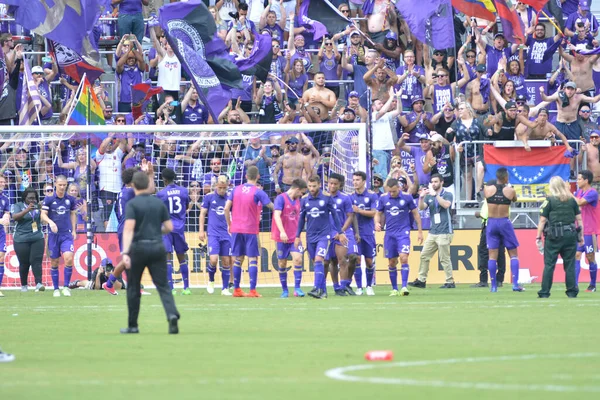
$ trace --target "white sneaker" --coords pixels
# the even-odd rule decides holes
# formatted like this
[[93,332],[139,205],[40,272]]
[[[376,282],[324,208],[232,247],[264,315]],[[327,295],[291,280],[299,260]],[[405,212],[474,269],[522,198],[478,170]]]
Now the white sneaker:
[[0,297],[4,297],[3,293],[0,291]]
[[207,291],[209,294],[213,294],[214,292],[214,282],[209,282],[207,287]]
[[355,292],[356,295],[359,296],[363,295],[363,289],[361,288],[357,288],[357,290]]
[[366,295],[369,296],[374,296],[375,294],[373,288],[371,286],[367,286],[369,287],[366,287]]
[[11,354],[5,353],[0,350],[0,363],[11,362],[15,360],[15,356]]
[[400,291],[401,295],[403,296],[407,296],[411,293],[409,291],[406,287],[402,287]]
[[60,297],[61,295],[60,291],[59,289],[55,289],[53,293],[53,297]]
[[69,288],[68,287],[64,287],[62,290],[62,292],[63,296],[68,297],[70,297],[71,296],[71,292]]
[[44,285],[40,283],[39,283],[36,285],[35,292],[42,292],[46,290],[44,289],[46,289]]
[[21,287],[20,291],[23,292],[28,292],[28,287],[26,286],[21,286]]
[[224,289],[221,291],[221,295],[224,296],[232,296],[232,293],[228,290],[230,289]]
[[148,296],[152,294],[153,293],[148,292],[143,289],[141,289],[140,292],[140,294],[144,296]]

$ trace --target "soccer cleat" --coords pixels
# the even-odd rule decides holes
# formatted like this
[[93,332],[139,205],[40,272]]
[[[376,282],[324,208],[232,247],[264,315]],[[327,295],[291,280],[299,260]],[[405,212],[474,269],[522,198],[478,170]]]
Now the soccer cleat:
[[250,297],[257,298],[263,297],[254,289],[252,290],[250,290],[246,297]]
[[246,293],[243,292],[241,288],[236,288],[233,293],[233,297],[247,297]]
[[53,297],[60,297],[61,295],[61,293],[59,289],[55,289],[53,293]]
[[296,288],[294,291],[294,297],[305,297],[305,293],[299,288]]
[[418,279],[415,279],[415,281],[411,282],[408,283],[409,286],[419,288],[426,288],[426,282],[422,282]]
[[442,289],[447,289],[456,288],[455,283],[451,282],[453,283],[446,283],[438,288]]
[[589,285],[587,289],[586,288],[585,292],[596,292],[596,286],[594,285]]
[[113,295],[118,295],[118,291],[117,293],[114,287],[108,287],[106,282],[102,284],[102,288],[110,294]]
[[129,327],[127,328],[122,328],[120,331],[121,334],[139,334],[139,330],[138,327]]
[[370,286],[369,285],[366,289],[366,295],[369,296],[374,296],[375,294],[373,288]]
[[280,298],[287,298],[289,297],[289,293],[288,290],[283,290],[282,294],[281,294]]
[[142,288],[141,290],[140,288],[140,293],[141,295],[145,295],[147,296],[151,295],[151,293],[146,291]]
[[42,292],[46,290],[44,289],[46,289],[44,285],[40,283],[38,283],[35,288],[35,292]]
[[232,293],[228,290],[230,289],[222,289],[221,294],[223,296],[232,296]]
[[177,295],[177,293],[176,289],[172,289],[172,295],[175,296]]
[[209,294],[213,294],[214,292],[214,282],[209,282],[207,287],[207,291]]
[[348,295],[344,289],[336,289],[335,291],[335,295],[338,296],[348,296]]
[[311,291],[307,293],[308,295],[309,296],[317,299],[321,299],[322,297],[323,292],[321,289],[317,289],[315,286]]
[[348,286],[344,288],[344,291],[350,296],[356,296],[356,294],[350,286]]
[[357,289],[355,293],[358,297],[359,296],[363,295],[363,289],[361,288],[357,288]]
[[499,288],[503,287],[503,282],[497,282],[497,287],[501,287]]
[[21,286],[21,287],[20,291],[23,292],[28,292],[28,287],[26,286]]
[[411,293],[409,291],[406,287],[402,287],[400,291],[401,295],[403,296],[407,296]]
[[4,363],[11,362],[15,360],[15,356],[11,354],[6,353],[1,350],[0,351],[0,363]]
[[169,318],[169,329],[168,333],[171,334],[178,334],[179,332],[178,325],[178,321],[179,317],[174,315],[171,315]]
[[498,290],[497,286],[491,286],[490,291],[492,293],[496,293]]
[[69,288],[67,287],[63,287],[62,291],[62,295],[66,297],[70,297],[71,296],[71,292]]
[[190,288],[187,288],[182,290],[181,295],[192,295],[192,293]]
[[68,289],[73,289],[73,290],[78,288],[79,282],[79,280],[75,280],[75,281],[70,282],[68,286],[70,288]]
[[512,291],[515,292],[524,292],[525,290],[526,289],[518,285],[515,286],[513,286]]
[[479,283],[471,285],[470,287],[473,288],[485,288],[489,287],[488,283],[486,282],[479,282]]
[[391,291],[389,297],[395,297],[399,296],[399,291],[395,289],[394,289],[392,290]]
[[3,293],[0,291],[0,297],[4,297]]

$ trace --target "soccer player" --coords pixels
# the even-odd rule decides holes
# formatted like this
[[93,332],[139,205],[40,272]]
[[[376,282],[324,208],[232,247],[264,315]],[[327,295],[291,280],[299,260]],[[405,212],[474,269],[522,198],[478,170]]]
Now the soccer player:
[[586,253],[586,258],[589,265],[590,283],[585,292],[596,292],[597,266],[595,255],[596,247],[594,241],[594,237],[600,233],[600,221],[598,217],[598,193],[591,185],[594,177],[592,172],[588,170],[583,170],[578,174],[577,181],[579,189],[575,193],[575,199],[580,207],[582,216],[584,233],[584,245],[577,248],[575,267],[575,282],[578,286],[580,267],[580,261],[582,253]]
[[[217,179],[214,192],[205,195],[202,203],[199,221],[199,236],[201,241],[207,242],[209,253],[209,265],[207,269],[209,276],[209,281],[207,289],[209,294],[214,293],[214,281],[218,263],[220,257],[221,267],[222,286],[221,295],[226,296],[231,296],[228,286],[230,279],[231,269],[232,265],[231,238],[227,230],[227,223],[224,214],[224,210],[227,200],[227,192],[229,185],[229,178],[225,175],[220,175]],[[204,222],[208,214],[208,239],[205,231]]]
[[[258,273],[257,258],[259,254],[258,238],[261,209],[261,205],[273,210],[273,206],[267,194],[256,186],[260,176],[257,166],[250,166],[246,172],[246,183],[235,187],[230,194],[224,210],[228,229],[232,236],[232,254],[235,258],[233,270],[234,274],[234,297],[262,297],[256,290]],[[250,291],[247,295],[240,287],[242,269],[241,265],[247,255],[249,263]]]
[[306,240],[307,244],[306,248],[310,258],[314,263],[314,288],[308,295],[317,299],[327,298],[326,294],[323,289],[325,276],[324,263],[325,256],[327,255],[329,242],[331,238],[330,215],[333,220],[333,227],[337,233],[333,238],[339,241],[344,246],[348,244],[348,240],[342,230],[338,215],[331,197],[321,192],[321,188],[320,177],[313,175],[308,179],[308,187],[309,195],[302,198],[300,218],[294,244],[296,248],[302,247],[301,234],[306,222]]
[[[334,239],[325,259],[325,279],[329,270],[333,281],[335,294],[339,296],[356,295],[350,286],[356,263],[358,252],[357,242],[359,241],[358,232],[356,228],[356,237],[354,227],[355,223],[351,197],[340,190],[344,185],[345,177],[337,173],[333,173],[329,175],[328,183],[329,193],[340,221],[344,221],[342,228],[348,241],[347,245],[342,245],[339,241]],[[341,280],[338,284],[338,265]],[[333,219],[334,218],[330,217],[330,225],[334,226]],[[326,287],[322,288],[326,293]],[[335,236],[335,231],[331,236]]]
[[164,235],[163,240],[164,245],[167,252],[167,275],[169,286],[175,296],[177,292],[173,285],[173,250],[176,254],[179,262],[184,287],[181,293],[183,295],[191,295],[191,291],[189,287],[189,273],[187,252],[189,248],[185,238],[185,225],[187,213],[190,203],[189,193],[187,189],[174,183],[176,176],[175,171],[170,168],[164,168],[161,174],[165,187],[157,193],[157,197],[162,200],[169,212],[170,217],[173,224],[173,231]]
[[55,180],[55,194],[45,197],[42,208],[41,217],[42,223],[48,224],[50,228],[48,235],[48,252],[51,259],[51,276],[54,288],[53,297],[61,297],[61,292],[59,289],[59,262],[62,254],[65,263],[64,272],[64,286],[62,290],[63,296],[71,296],[69,285],[72,273],[73,263],[74,241],[76,237],[76,223],[77,219],[76,202],[75,198],[66,194],[68,182],[66,176],[60,175]]
[[[353,211],[357,220],[360,239],[358,244],[359,256],[364,256],[366,265],[366,295],[371,296],[375,295],[372,285],[375,268],[373,262],[376,255],[376,244],[374,232],[374,218],[377,211],[378,197],[376,193],[366,190],[366,182],[367,176],[365,172],[356,170],[353,174],[353,184],[355,191],[351,196],[353,203]],[[357,285],[356,295],[362,295],[362,270],[357,268],[354,275]]]
[[380,197],[377,208],[377,213],[375,217],[375,230],[380,232],[385,225],[386,229],[384,239],[385,256],[388,260],[389,264],[389,273],[392,289],[390,296],[399,296],[397,277],[397,266],[399,257],[401,264],[401,286],[400,293],[404,296],[410,295],[407,287],[409,272],[408,258],[410,251],[410,247],[411,213],[417,225],[418,233],[418,242],[422,245],[423,239],[420,216],[411,195],[401,191],[400,184],[406,185],[407,183],[402,176],[401,181],[394,179],[388,179],[387,184],[388,192]]
[[519,271],[518,248],[519,244],[514,231],[514,228],[509,218],[510,208],[511,203],[517,201],[517,197],[515,189],[510,186],[508,180],[508,172],[506,168],[502,167],[496,171],[496,181],[488,182],[484,188],[484,195],[487,200],[488,206],[487,242],[489,253],[488,269],[491,283],[490,292],[497,292],[497,284],[496,277],[499,242],[502,240],[511,258],[510,265],[514,292],[521,292],[525,290],[518,283]]
[[294,267],[294,297],[304,297],[305,295],[300,287],[302,278],[302,252],[298,248],[294,246],[295,236],[299,221],[301,197],[306,193],[307,185],[304,180],[298,178],[293,180],[289,189],[285,192],[277,196],[274,202],[274,210],[272,228],[272,238],[277,244],[277,254],[279,270],[279,275],[282,288],[281,298],[288,298],[289,295],[287,283],[287,258],[291,254]]
[[[8,198],[3,192],[6,186],[6,178],[2,175],[0,178],[0,212],[1,216],[0,221],[0,241],[0,288],[2,283],[4,274],[5,266],[4,264],[6,248],[6,238],[5,227],[10,226],[10,203]],[[27,282],[20,283],[26,288],[27,286]],[[0,292],[0,297],[4,297],[1,291]]]

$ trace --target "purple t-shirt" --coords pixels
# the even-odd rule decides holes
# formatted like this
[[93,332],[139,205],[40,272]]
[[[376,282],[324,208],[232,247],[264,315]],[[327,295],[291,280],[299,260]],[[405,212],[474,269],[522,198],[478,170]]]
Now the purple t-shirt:
[[411,226],[411,222],[410,215],[412,210],[416,208],[412,196],[401,192],[395,199],[388,194],[383,195],[379,198],[378,211],[384,213],[385,219],[385,223],[386,235],[401,236],[406,236],[410,234]]
[[122,14],[132,15],[133,14],[142,13],[142,1],[140,0],[122,0],[120,4],[119,5],[119,13]]
[[326,81],[333,80],[338,80],[338,67],[339,63],[337,61],[334,52],[329,59],[324,51],[322,60],[319,64],[320,72],[322,72],[325,76]]
[[135,197],[135,193],[133,188],[127,187],[123,187],[120,192],[117,196],[115,213],[118,221],[118,230],[117,228],[118,233],[122,233],[125,221],[125,213],[127,202]]
[[207,107],[197,101],[196,106],[188,105],[184,111],[182,117],[182,124],[206,124],[208,120],[209,113]]
[[430,180],[431,173],[425,173],[423,170],[424,161],[425,161],[426,152],[424,152],[420,146],[411,146],[410,149],[413,157],[415,161],[414,163],[419,182],[419,184],[427,184]]
[[171,184],[166,187],[157,193],[157,197],[163,201],[169,211],[170,216],[173,223],[173,231],[181,234],[184,230],[188,205],[190,201],[188,191],[186,188],[175,184]]
[[542,63],[546,51],[554,42],[554,38],[549,38],[540,40],[538,39],[534,39],[531,35],[527,37],[526,44],[529,48],[526,61],[529,75],[540,75],[550,73],[552,70],[552,57]]
[[[201,207],[208,210],[207,214],[208,218],[207,229],[207,233],[209,237],[219,240],[226,240],[230,238],[227,228],[226,220],[224,214],[224,210],[227,199],[226,196],[221,196],[213,192],[205,195]],[[200,223],[204,223],[204,221],[200,221]]]
[[[301,98],[303,94],[304,83],[308,81],[308,77],[306,73],[305,73],[294,79],[293,79],[291,75],[288,84],[291,89],[287,89],[288,98],[293,99]],[[292,90],[295,92],[293,94]]]
[[[417,97],[423,97],[423,89],[422,85],[414,75],[410,74],[406,78],[401,85],[396,85],[396,90],[402,87],[403,91],[402,96],[401,96],[403,108],[410,108],[412,104],[413,99]],[[403,66],[398,67],[396,71],[396,75],[402,75],[406,72],[407,68],[404,64]],[[417,71],[421,75],[425,74],[423,67],[415,65],[413,68],[413,71]]]
[[131,89],[133,85],[137,84],[142,82],[142,74],[137,65],[132,67],[125,65],[121,74],[117,74],[120,84],[119,102],[126,103],[131,103],[132,99]]
[[[373,192],[366,190],[361,194],[356,192],[351,195],[352,202],[359,208],[367,211],[376,210],[378,205],[378,196]],[[357,219],[360,237],[374,237],[374,218],[364,216],[360,214],[356,213],[355,216]]]
[[[44,79],[38,86],[38,88],[40,95],[45,97],[51,105],[52,103],[52,96],[50,88],[48,82]],[[52,108],[50,108],[46,113],[40,116],[41,120],[46,120],[52,118],[53,112]],[[19,104],[19,108],[20,110],[20,106]]]
[[504,48],[501,50],[496,49],[495,47],[488,44],[486,47],[486,68],[487,74],[490,78],[497,71],[498,67],[498,63],[502,56],[506,56],[507,60],[511,57],[511,48]]
[[58,229],[57,234],[67,234],[72,233],[71,215],[71,211],[76,210],[76,198],[65,194],[61,199],[55,194],[44,198],[42,209],[43,210],[47,211],[49,218],[57,225]]

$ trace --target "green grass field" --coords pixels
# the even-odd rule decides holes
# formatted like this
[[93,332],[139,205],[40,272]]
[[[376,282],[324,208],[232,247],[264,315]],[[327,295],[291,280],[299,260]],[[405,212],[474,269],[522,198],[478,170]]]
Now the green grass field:
[[[414,289],[409,297],[387,298],[388,287],[377,286],[377,297],[331,297],[325,300],[280,298],[278,289],[262,289],[263,299],[236,299],[207,294],[203,289],[196,289],[193,296],[175,298],[182,316],[179,335],[167,335],[167,324],[157,293],[142,298],[139,335],[120,336],[119,328],[126,326],[126,296],[110,296],[103,292],[74,291],[72,298],[53,298],[51,293],[4,291],[6,297],[0,299],[0,346],[18,357],[14,363],[0,364],[0,399],[198,399],[395,399],[503,399],[517,395],[525,399],[583,399],[600,390],[600,350],[597,337],[600,329],[600,293],[581,293],[578,299],[566,299],[563,284],[557,284],[550,299],[536,299],[537,285],[528,286],[526,293],[514,293],[505,288],[493,296],[488,291],[460,286],[456,290]],[[391,349],[396,357],[392,363],[364,361],[366,350]],[[354,371],[331,369],[359,365]]]

